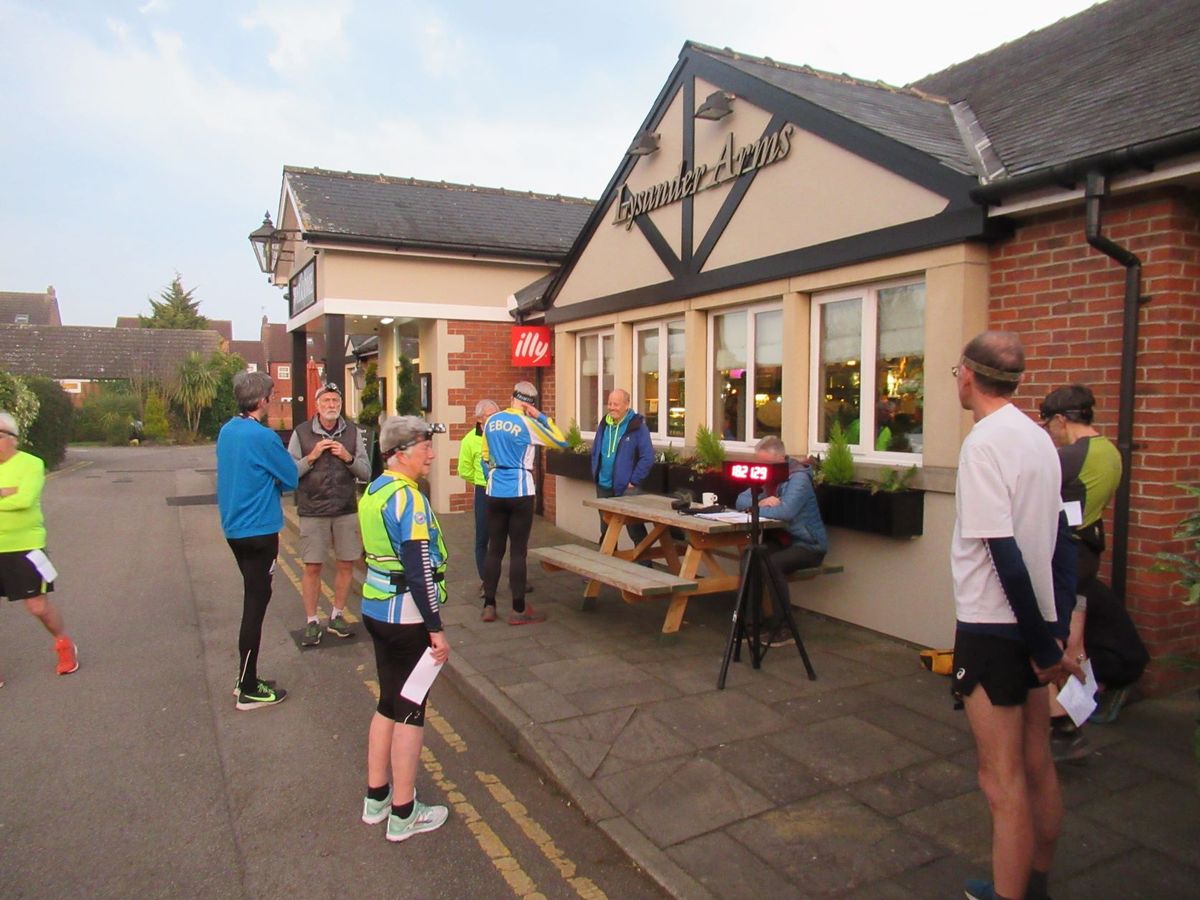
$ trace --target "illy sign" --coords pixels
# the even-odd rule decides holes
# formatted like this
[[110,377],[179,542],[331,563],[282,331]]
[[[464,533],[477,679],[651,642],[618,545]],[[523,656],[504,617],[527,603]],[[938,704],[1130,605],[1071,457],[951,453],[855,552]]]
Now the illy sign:
[[512,330],[512,365],[516,367],[546,367],[551,365],[551,343],[550,328],[543,326],[514,326]]

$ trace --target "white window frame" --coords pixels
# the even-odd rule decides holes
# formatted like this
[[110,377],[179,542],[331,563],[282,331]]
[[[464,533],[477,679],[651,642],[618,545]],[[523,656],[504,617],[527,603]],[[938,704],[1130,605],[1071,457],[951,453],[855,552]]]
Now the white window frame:
[[644,399],[641,395],[641,376],[638,357],[639,335],[648,332],[657,332],[659,340],[658,361],[660,375],[658,389],[659,430],[650,433],[655,442],[665,445],[672,442],[687,442],[686,428],[687,424],[686,414],[684,421],[684,435],[670,436],[667,431],[668,413],[669,347],[669,328],[673,325],[684,325],[685,320],[680,317],[648,323],[640,323],[634,327],[632,354],[633,388],[631,402],[634,409],[645,415],[645,406]]
[[724,445],[733,450],[752,449],[760,439],[753,436],[753,400],[755,393],[755,370],[756,314],[766,312],[783,312],[782,297],[752,304],[710,310],[707,321],[706,404],[707,427],[715,432],[721,428],[715,421],[715,319],[721,315],[747,313],[746,340],[746,392],[750,400],[746,405],[747,421],[743,423],[747,439],[743,441],[721,439]]
[[[864,437],[875,434],[875,400],[878,396],[875,363],[878,344],[878,293],[883,290],[925,283],[924,277],[909,277],[884,282],[864,284],[813,295],[810,313],[810,351],[809,452],[824,454],[828,449],[828,442],[818,441],[820,417],[824,409],[823,383],[820,377],[821,342],[821,307],[830,303],[853,299],[862,299],[860,382],[859,444],[850,445],[851,453],[856,460],[902,466],[923,465],[923,453],[875,450],[873,440]],[[927,335],[928,315],[922,328]]]
[[281,381],[286,380],[291,380],[291,366],[287,364],[279,364],[277,367],[277,376]]
[[[615,343],[615,329],[609,329],[581,332],[576,335],[575,379],[575,399],[576,421],[582,435],[594,439],[596,424],[605,413],[606,399],[604,388],[605,377],[603,343],[606,338],[614,343],[612,356],[614,368],[616,364]],[[583,376],[580,368],[583,359],[582,348],[583,340],[597,338],[597,363],[599,367],[597,381],[598,391],[597,408],[598,412],[597,421],[586,423],[578,420],[582,406],[583,387],[582,389]]]

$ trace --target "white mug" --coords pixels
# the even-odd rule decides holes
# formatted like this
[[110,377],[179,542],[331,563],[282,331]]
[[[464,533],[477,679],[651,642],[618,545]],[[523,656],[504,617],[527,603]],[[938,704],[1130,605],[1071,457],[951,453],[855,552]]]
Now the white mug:
[[718,504],[718,498],[715,492],[703,492],[701,499],[701,504],[706,507],[710,506],[714,506]]

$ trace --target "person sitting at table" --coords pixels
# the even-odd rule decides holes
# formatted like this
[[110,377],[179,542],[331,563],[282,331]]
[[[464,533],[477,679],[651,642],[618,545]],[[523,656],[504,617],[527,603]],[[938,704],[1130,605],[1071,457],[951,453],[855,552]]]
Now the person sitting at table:
[[[610,392],[607,399],[607,415],[601,419],[596,427],[591,456],[591,469],[597,497],[604,498],[639,493],[643,482],[649,474],[654,461],[654,450],[643,416],[630,409],[630,394],[619,387]],[[636,546],[648,536],[645,523],[630,521],[627,526],[628,533]],[[603,542],[607,528],[603,513],[600,513],[600,541]]]
[[[787,602],[789,592],[786,575],[797,570],[819,566],[827,553],[828,539],[821,517],[808,461],[787,457],[784,442],[778,436],[768,436],[759,441],[755,449],[755,460],[766,463],[789,462],[789,478],[759,500],[760,517],[787,522],[787,528],[772,528],[764,531],[764,544],[772,559],[771,573],[779,596]],[[764,633],[763,642],[771,646],[780,646],[791,641],[782,609],[772,608],[770,615],[762,625]],[[736,498],[736,510],[748,510],[751,505],[751,493],[749,487]]]

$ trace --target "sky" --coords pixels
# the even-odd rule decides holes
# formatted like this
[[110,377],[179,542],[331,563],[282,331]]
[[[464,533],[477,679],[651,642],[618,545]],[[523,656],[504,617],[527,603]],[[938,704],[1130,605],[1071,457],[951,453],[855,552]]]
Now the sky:
[[597,198],[607,184],[688,40],[900,86],[1087,8],[1091,0],[1007,0],[1002,4],[949,0],[840,1],[610,0],[606,2],[451,0],[0,0],[0,291],[40,291],[55,286],[64,325],[113,325],[117,316],[141,314],[178,273],[207,317],[233,320],[235,339],[257,339],[260,320],[287,321],[284,297],[258,269],[247,237],[267,211],[276,218],[284,165],[298,165]]

